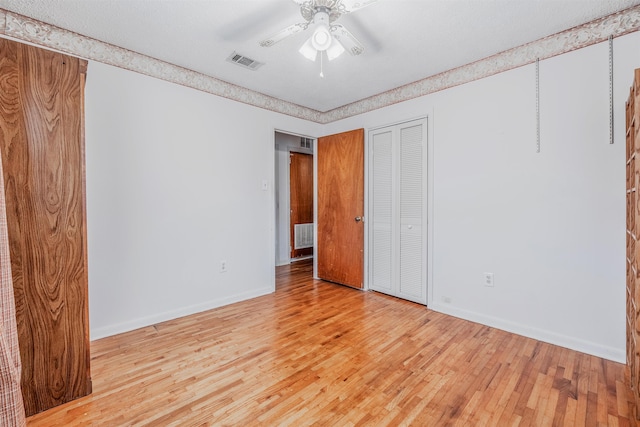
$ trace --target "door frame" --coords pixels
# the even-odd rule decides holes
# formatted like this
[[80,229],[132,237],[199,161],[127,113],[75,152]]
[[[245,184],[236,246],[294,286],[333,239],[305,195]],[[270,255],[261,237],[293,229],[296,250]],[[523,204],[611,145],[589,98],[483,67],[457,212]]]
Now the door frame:
[[[317,138],[313,136],[285,130],[278,128],[272,128],[272,134],[273,160],[272,164],[273,168],[273,188],[271,200],[272,204],[273,219],[272,224],[273,228],[271,246],[274,252],[272,258],[275,266],[290,264],[292,261],[290,255],[287,257],[288,263],[280,263],[278,252],[279,232],[282,228],[287,228],[287,234],[288,246],[292,245],[289,231],[291,226],[289,214],[286,215],[286,223],[281,228],[278,223],[279,218],[277,197],[276,188],[278,188],[278,176],[280,169],[275,167],[278,150],[276,149],[277,139],[276,134],[278,133],[301,138],[310,138],[313,142],[313,148],[309,149],[298,147],[287,146],[287,159],[291,152],[295,152],[312,155],[314,159],[314,191],[315,189],[315,181],[316,177],[315,170],[315,146]],[[284,206],[287,213],[290,213],[290,166],[287,162],[285,178],[287,193],[287,197],[284,198]],[[314,254],[316,250],[315,243],[316,237],[314,233]],[[314,228],[315,230],[316,218],[314,209]],[[315,194],[314,192],[314,203],[316,203]]]
[[[289,259],[290,263],[293,262],[311,257],[315,255],[315,251],[310,255],[303,255],[296,257],[291,256],[291,252],[293,252],[295,243],[291,237],[294,232],[294,225],[291,221],[291,214],[292,210],[291,201],[292,200],[291,193],[291,160],[288,163],[288,181],[289,195],[288,199],[289,223],[289,253],[290,251]],[[314,181],[313,170],[313,161],[315,157],[315,153],[310,149],[299,149],[295,147],[288,147],[289,159],[291,159],[293,153],[301,155],[311,156],[312,167],[311,176]],[[314,200],[313,193],[313,180],[311,188],[312,198],[312,204]],[[315,220],[313,217],[313,209],[312,211],[312,220],[315,230]],[[314,233],[314,247],[315,245],[315,235]]]

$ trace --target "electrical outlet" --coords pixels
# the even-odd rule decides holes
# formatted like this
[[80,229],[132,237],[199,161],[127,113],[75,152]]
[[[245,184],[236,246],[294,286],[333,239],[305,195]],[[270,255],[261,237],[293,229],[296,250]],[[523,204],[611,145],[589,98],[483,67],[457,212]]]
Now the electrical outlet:
[[483,274],[484,282],[484,286],[489,287],[493,287],[494,285],[494,274],[490,272],[486,272]]
[[227,272],[227,261],[223,260],[220,263],[220,272]]
[[452,302],[452,299],[451,298],[447,296],[443,296],[442,299],[443,302],[448,304]]

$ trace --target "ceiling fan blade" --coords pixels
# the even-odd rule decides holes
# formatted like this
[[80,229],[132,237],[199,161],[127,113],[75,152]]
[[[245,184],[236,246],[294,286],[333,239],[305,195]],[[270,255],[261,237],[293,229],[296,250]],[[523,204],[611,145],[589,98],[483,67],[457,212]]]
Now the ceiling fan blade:
[[361,55],[364,51],[364,47],[345,27],[340,24],[331,24],[331,31],[333,36],[345,49],[348,52],[353,56]]
[[350,13],[368,6],[377,2],[377,0],[342,0],[341,3],[344,8],[344,13]]
[[265,47],[269,47],[282,40],[292,35],[307,29],[309,22],[305,22],[292,25],[283,29],[270,37],[260,42],[260,46]]

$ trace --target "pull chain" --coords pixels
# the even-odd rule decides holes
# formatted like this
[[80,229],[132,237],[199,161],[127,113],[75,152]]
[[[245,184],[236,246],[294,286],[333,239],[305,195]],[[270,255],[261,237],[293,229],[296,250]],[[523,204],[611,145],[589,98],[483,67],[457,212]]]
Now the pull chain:
[[609,110],[610,108],[609,117],[609,128],[610,138],[609,143],[612,144],[614,143],[614,85],[613,50],[613,37],[611,34],[608,39],[609,43]]
[[324,78],[323,69],[323,56],[324,56],[322,51],[320,51],[320,77],[323,78]]
[[540,140],[540,89],[539,78],[540,74],[539,69],[539,58],[536,58],[535,67],[535,90],[536,106],[535,104],[536,112],[536,153],[541,153]]

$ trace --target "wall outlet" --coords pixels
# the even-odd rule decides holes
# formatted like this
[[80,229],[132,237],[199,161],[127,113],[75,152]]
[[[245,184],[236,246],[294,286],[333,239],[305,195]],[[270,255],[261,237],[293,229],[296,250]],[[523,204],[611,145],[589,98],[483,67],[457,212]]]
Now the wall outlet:
[[443,296],[442,299],[443,302],[448,304],[452,302],[452,299],[451,298],[447,296]]
[[489,287],[493,287],[494,285],[494,274],[490,272],[485,272],[484,274],[483,272],[484,286]]
[[227,272],[227,266],[228,268],[227,262],[226,260],[222,260],[220,263],[220,272]]

